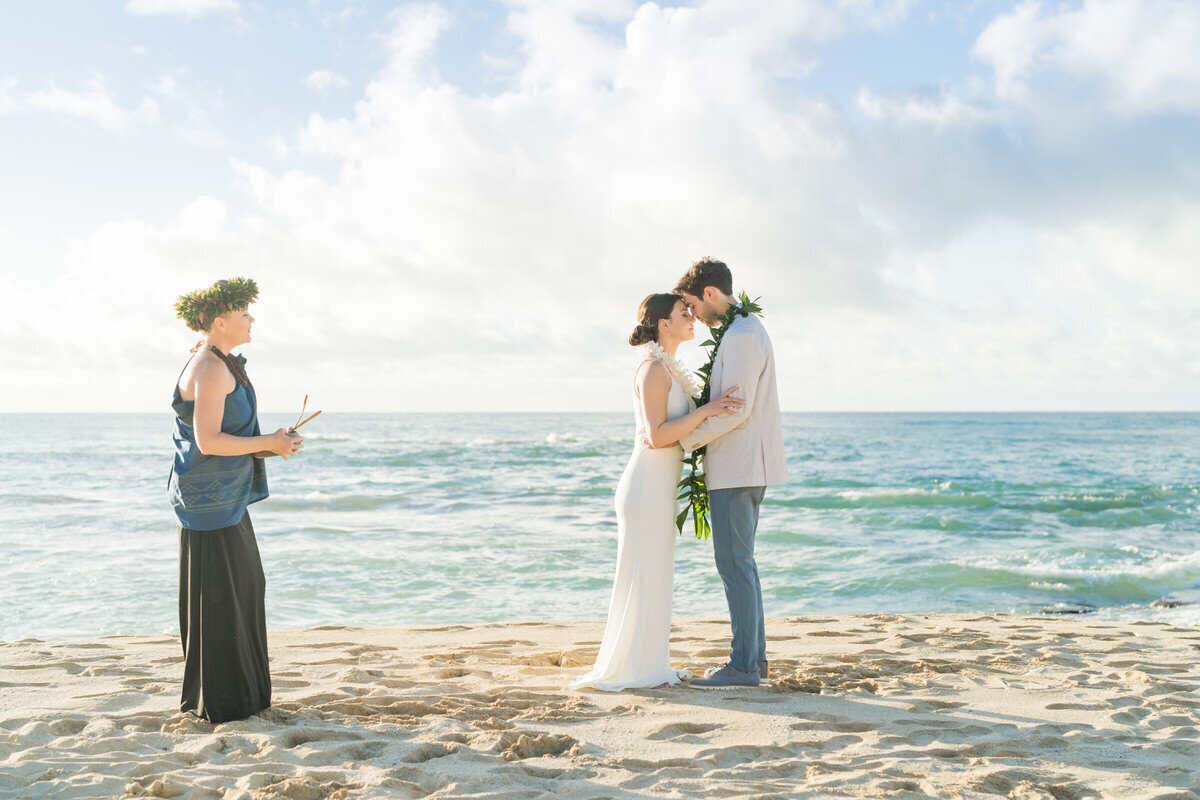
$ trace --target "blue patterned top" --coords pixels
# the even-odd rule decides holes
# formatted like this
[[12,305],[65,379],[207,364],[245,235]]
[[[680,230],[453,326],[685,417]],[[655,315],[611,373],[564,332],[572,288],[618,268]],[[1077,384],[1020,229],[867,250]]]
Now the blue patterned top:
[[[221,456],[203,454],[196,443],[193,426],[194,402],[182,399],[177,380],[172,403],[176,416],[173,435],[175,454],[168,485],[171,502],[181,526],[191,530],[214,530],[234,526],[240,522],[248,505],[269,496],[263,461],[251,455]],[[223,433],[244,437],[260,435],[255,391],[247,379],[246,386],[238,383],[225,399],[221,429]],[[245,356],[231,357],[244,367]]]

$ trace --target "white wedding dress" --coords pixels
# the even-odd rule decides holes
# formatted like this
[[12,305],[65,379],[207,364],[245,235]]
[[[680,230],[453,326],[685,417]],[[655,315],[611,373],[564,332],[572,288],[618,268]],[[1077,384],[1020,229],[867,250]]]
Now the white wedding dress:
[[[617,565],[606,626],[595,666],[571,684],[572,690],[587,687],[611,691],[676,684],[688,673],[671,667],[669,656],[669,639],[672,609],[678,485],[681,475],[683,450],[678,446],[650,450],[641,439],[645,424],[641,401],[635,389],[634,400],[636,426],[634,451],[617,486],[615,499],[618,525]],[[667,404],[668,420],[688,414],[693,404],[673,376]]]

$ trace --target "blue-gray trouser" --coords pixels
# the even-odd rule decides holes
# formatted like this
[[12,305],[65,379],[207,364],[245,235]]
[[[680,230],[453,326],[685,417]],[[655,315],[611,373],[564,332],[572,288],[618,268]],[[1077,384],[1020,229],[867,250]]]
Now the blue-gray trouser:
[[754,553],[754,544],[760,505],[765,493],[765,486],[711,490],[709,502],[714,552],[717,569],[723,582],[731,619],[732,637],[730,662],[735,669],[744,672],[758,672],[757,662],[766,659],[765,627],[761,588]]

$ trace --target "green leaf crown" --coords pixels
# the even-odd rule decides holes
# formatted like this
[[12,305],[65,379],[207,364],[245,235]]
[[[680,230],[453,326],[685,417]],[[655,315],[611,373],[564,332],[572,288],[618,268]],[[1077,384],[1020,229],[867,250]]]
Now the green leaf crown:
[[206,332],[215,318],[230,311],[244,309],[258,297],[258,287],[253,279],[239,277],[218,281],[208,288],[199,289],[179,297],[175,304],[176,316],[184,321],[191,330],[199,332]]

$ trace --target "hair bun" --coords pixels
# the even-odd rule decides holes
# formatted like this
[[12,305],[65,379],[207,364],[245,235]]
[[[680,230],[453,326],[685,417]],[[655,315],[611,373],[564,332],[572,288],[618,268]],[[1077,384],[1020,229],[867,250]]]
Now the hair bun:
[[629,338],[630,345],[636,347],[657,340],[657,332],[655,328],[645,324],[639,323],[634,329]]

